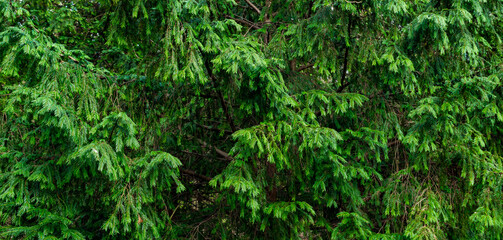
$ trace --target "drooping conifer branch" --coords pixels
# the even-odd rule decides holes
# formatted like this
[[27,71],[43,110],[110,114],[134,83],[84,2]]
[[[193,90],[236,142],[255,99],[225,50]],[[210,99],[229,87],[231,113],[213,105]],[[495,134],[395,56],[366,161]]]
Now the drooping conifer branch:
[[0,239],[410,239],[499,239],[503,236],[502,157],[503,135],[502,50],[503,1],[434,1],[293,1],[286,4],[269,0],[218,1],[149,0],[121,1],[20,1],[0,0],[0,199]]

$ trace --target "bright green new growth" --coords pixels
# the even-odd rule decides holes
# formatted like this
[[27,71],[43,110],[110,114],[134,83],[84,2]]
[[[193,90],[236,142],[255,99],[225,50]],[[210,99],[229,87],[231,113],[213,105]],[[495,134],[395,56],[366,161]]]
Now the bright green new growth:
[[93,1],[0,0],[0,216],[0,239],[413,239],[503,239],[503,52],[503,2],[499,0],[428,0],[296,1],[248,0]]

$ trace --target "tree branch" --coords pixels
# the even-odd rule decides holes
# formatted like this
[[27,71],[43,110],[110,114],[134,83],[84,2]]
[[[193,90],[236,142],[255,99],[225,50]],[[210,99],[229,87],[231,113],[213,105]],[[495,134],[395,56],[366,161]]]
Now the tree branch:
[[297,69],[298,72],[302,71],[306,69],[310,68],[314,66],[314,64],[308,64],[303,66],[302,66]]
[[205,129],[219,132],[223,131],[224,132],[228,134],[232,134],[233,132],[228,130],[224,130],[208,126],[197,123],[194,123],[198,126]]
[[[343,68],[340,82],[341,86],[337,89],[337,92],[342,92],[346,86],[347,87],[349,84],[344,83],[346,76],[347,68],[348,64],[349,46],[346,45],[345,51],[344,58]],[[348,43],[350,39],[352,22],[351,15],[349,15],[348,20]]]
[[397,139],[395,140],[387,143],[388,148],[389,147],[391,147],[395,145],[400,144],[400,140]]
[[256,6],[249,0],[245,0],[245,2],[249,5],[259,14],[261,14],[261,10]]
[[233,159],[229,154],[222,150],[216,147],[206,143],[206,142],[202,140],[197,138],[197,140],[203,147],[207,147],[208,146],[213,148],[217,154],[218,154],[226,159],[226,160],[230,161],[234,160]]
[[220,161],[229,162],[232,160],[220,157],[212,156],[199,153],[195,152],[191,152],[187,150],[182,150],[181,153],[183,153],[198,156],[202,158],[211,159],[215,159]]
[[[222,91],[217,89],[216,90],[217,94],[225,114],[227,121],[229,124],[233,132],[237,131],[237,129],[231,116],[228,110],[228,108],[223,97]],[[204,61],[204,65],[207,71],[210,78],[214,83],[216,80],[209,65],[207,61]],[[201,49],[201,53],[203,52]]]
[[256,29],[260,29],[260,27],[256,24],[252,22],[245,19],[240,19],[229,16],[226,16],[226,17],[231,19],[237,22],[245,24],[251,27],[252,28]]
[[124,82],[118,85],[121,87],[125,85],[127,85],[131,83],[136,81],[137,79],[138,78],[134,78],[134,79]]
[[194,96],[197,96],[203,98],[212,99],[216,99],[219,97],[215,96],[214,96],[210,94],[198,94],[200,95],[194,94]]
[[[270,9],[272,2],[272,0],[266,0],[265,6],[264,8],[266,12],[265,11],[264,18],[264,22],[265,26],[269,25],[271,24],[270,17]],[[270,31],[269,31],[266,26],[266,33],[265,31],[264,41],[267,46],[270,40]]]
[[226,104],[221,91],[216,91],[218,92],[218,96],[222,106],[227,120],[232,130],[232,132],[236,132],[237,130],[236,126],[234,124],[232,117],[229,112],[228,109],[227,104]]
[[179,168],[180,172],[182,172],[182,173],[196,177],[202,180],[209,181],[213,180],[212,179],[212,178],[197,173],[192,170],[187,169]]

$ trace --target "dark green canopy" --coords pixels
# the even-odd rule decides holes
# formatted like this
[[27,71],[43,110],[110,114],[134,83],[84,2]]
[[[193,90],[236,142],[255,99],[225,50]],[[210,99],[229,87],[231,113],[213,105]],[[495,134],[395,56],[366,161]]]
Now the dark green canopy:
[[230,0],[0,0],[0,239],[478,239],[503,239],[503,68],[503,0],[318,0],[314,1]]

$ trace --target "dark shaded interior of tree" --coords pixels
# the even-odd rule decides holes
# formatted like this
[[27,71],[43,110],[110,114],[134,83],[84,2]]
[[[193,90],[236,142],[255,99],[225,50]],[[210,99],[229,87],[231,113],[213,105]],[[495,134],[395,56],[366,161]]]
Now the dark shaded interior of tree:
[[406,240],[469,239],[503,239],[503,0],[280,0],[0,0],[0,239],[402,239]]

